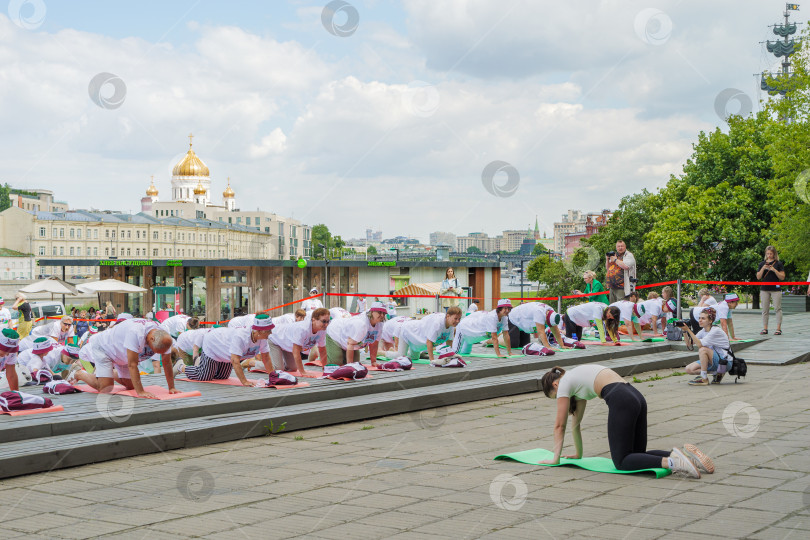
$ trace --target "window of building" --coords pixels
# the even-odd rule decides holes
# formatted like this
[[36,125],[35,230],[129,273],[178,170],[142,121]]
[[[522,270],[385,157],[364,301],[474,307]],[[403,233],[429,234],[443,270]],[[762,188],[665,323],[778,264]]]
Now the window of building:
[[130,239],[131,239],[131,230],[128,230],[127,233],[127,238]]
[[169,240],[172,240],[172,234],[170,231],[168,236]]
[[98,256],[98,249],[99,248],[95,247],[93,249],[93,254],[94,256]]
[[72,228],[70,228],[69,231],[69,238],[75,238],[75,230]]
[[59,252],[60,256],[64,256],[64,247],[60,247],[59,249],[60,253]]
[[249,217],[246,217],[246,225],[249,226],[251,225],[251,217],[247,216]]
[[116,248],[113,247],[111,250],[111,255],[112,257],[116,257]]
[[55,238],[57,237],[57,230],[58,229],[54,228],[52,230],[52,237]]
[[98,239],[98,229],[94,229],[93,232],[93,237],[94,239]]
[[39,230],[39,235],[42,239],[43,238],[46,236],[46,228],[44,227],[40,227]]
[[109,257],[109,248],[105,248],[105,256]]
[[116,238],[116,232],[117,231],[113,230],[111,232],[111,238],[114,239]]
[[131,251],[130,248],[127,248],[126,250],[127,256],[130,256],[131,255]]
[[43,256],[46,254],[46,250],[45,246],[39,246],[39,255]]
[[82,254],[82,248],[80,247],[78,247],[76,248],[77,252],[77,256],[81,256]]
[[77,238],[80,239],[82,238],[82,229],[78,229],[76,230]]
[[72,257],[73,256],[75,255],[75,251],[73,247],[70,247],[69,249],[69,253]]
[[292,225],[290,226],[291,232],[291,237],[295,238],[297,236],[296,232],[297,234],[296,226]]
[[158,238],[159,240],[159,233],[157,231],[153,231],[153,239],[157,240]]
[[229,224],[232,223],[232,217],[228,217],[228,222]]
[[105,238],[109,239],[110,237],[110,233],[109,229],[105,229]]
[[153,256],[158,256],[158,250],[157,248],[153,248]]
[[64,228],[60,228],[60,238],[64,238]]

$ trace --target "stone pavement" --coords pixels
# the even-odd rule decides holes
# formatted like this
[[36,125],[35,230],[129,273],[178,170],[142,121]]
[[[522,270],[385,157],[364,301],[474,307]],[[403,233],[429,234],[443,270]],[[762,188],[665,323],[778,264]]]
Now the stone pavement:
[[[747,382],[707,387],[687,387],[688,376],[669,370],[639,375],[637,385],[649,402],[649,447],[665,449],[688,442],[697,443],[716,460],[717,472],[699,479],[600,474],[574,468],[546,468],[493,460],[498,453],[551,446],[554,402],[539,394],[476,402],[372,420],[149,455],[0,481],[0,515],[3,538],[27,537],[78,538],[97,536],[156,540],[183,537],[230,538],[506,538],[752,538],[757,539],[806,538],[810,535],[810,372],[804,363],[787,366],[751,366]],[[582,426],[586,455],[607,455],[606,406],[598,398],[590,403]]]

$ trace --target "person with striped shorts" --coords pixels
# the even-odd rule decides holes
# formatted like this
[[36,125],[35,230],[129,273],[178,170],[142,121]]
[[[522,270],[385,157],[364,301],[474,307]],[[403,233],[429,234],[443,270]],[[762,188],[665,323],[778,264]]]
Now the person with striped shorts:
[[272,320],[267,314],[257,314],[254,319],[252,326],[248,328],[231,328],[225,327],[215,328],[205,334],[202,344],[202,351],[195,366],[185,366],[181,359],[176,362],[174,369],[176,374],[184,373],[187,379],[199,381],[224,380],[230,378],[231,370],[235,371],[237,377],[244,386],[253,387],[254,383],[246,378],[241,361],[259,355],[265,366],[271,365],[267,340],[274,327]]

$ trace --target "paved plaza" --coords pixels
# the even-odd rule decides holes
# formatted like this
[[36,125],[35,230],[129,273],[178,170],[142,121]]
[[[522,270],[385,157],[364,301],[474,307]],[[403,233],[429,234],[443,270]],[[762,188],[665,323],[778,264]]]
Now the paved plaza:
[[[3,537],[83,538],[102,535],[153,540],[186,537],[227,538],[569,538],[806,538],[810,532],[810,410],[808,364],[750,367],[748,381],[708,387],[688,387],[688,377],[673,369],[636,375],[636,383],[649,402],[649,448],[665,449],[693,441],[715,458],[717,472],[699,479],[601,474],[574,468],[547,468],[493,460],[499,453],[551,446],[554,402],[537,393],[471,403],[339,425],[156,454],[1,480]],[[605,404],[599,399],[591,401],[583,425],[585,455],[608,456]]]

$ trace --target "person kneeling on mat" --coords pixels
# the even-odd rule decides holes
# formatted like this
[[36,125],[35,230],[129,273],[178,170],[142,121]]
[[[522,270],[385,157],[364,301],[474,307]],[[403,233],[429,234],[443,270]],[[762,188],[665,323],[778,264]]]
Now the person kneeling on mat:
[[512,309],[512,305],[510,299],[500,299],[495,310],[484,312],[475,312],[464,318],[457,327],[451,350],[457,354],[465,355],[471,353],[472,345],[491,338],[496,356],[501,357],[498,335],[503,334],[508,356],[512,354],[510,338],[508,331],[509,315]]
[[243,386],[254,387],[254,382],[247,380],[240,361],[260,355],[265,366],[270,366],[269,351],[267,340],[274,327],[272,320],[267,314],[257,314],[250,328],[230,328],[226,327],[214,328],[203,337],[202,350],[196,366],[187,366],[179,359],[175,364],[174,369],[177,374],[184,373],[188,379],[198,381],[224,380],[229,378],[232,368]]
[[326,344],[327,360],[329,364],[343,365],[361,361],[359,351],[368,346],[372,366],[376,366],[377,352],[387,311],[381,302],[374,302],[369,310],[354,317],[337,319],[333,320],[328,326],[326,336]]
[[270,355],[274,369],[289,372],[297,372],[303,376],[305,370],[302,358],[302,353],[306,353],[313,349],[317,349],[322,359],[327,357],[325,345],[326,330],[330,322],[330,312],[325,308],[317,308],[311,312],[311,317],[301,321],[280,326],[270,335],[268,344]]
[[[643,395],[613,370],[597,364],[585,364],[566,371],[556,366],[542,376],[541,383],[544,393],[548,398],[556,399],[557,407],[554,431],[554,458],[539,463],[553,465],[559,464],[561,457],[569,459],[581,459],[583,455],[581,424],[587,401],[600,396],[608,407],[607,430],[611,457],[616,470],[631,471],[654,468],[662,468],[694,478],[701,478],[701,472],[714,473],[714,462],[694,445],[686,444],[683,449],[674,447],[671,451],[647,450],[647,404]],[[572,431],[576,451],[575,455],[561,456],[566,428],[569,414],[573,417]]]
[[540,344],[547,348],[552,348],[546,335],[545,328],[549,327],[559,347],[570,348],[571,346],[564,343],[558,326],[562,317],[555,312],[553,308],[544,303],[538,302],[525,302],[513,308],[509,314],[509,319],[511,323],[527,334],[533,334]]
[[[647,309],[643,305],[636,303],[632,295],[610,305],[612,307],[617,307],[620,311],[620,318],[623,322],[631,341],[635,341],[634,335],[638,335],[641,340],[641,326],[638,320],[645,315]],[[636,294],[635,299],[638,298]]]
[[[419,359],[422,352],[426,351],[430,362],[436,358],[434,349],[452,339],[457,326],[461,320],[461,309],[457,306],[450,306],[446,312],[433,313],[417,320],[411,320],[401,323],[397,350],[387,352],[385,357],[394,358],[407,356],[412,361]],[[383,330],[383,337],[387,332]],[[392,323],[388,321],[386,326]]]
[[709,386],[708,373],[714,374],[712,384],[719,384],[723,377],[727,363],[731,361],[728,351],[730,347],[730,343],[728,337],[720,327],[713,326],[717,314],[712,307],[708,307],[700,312],[698,322],[702,329],[697,334],[693,333],[689,325],[684,325],[683,329],[699,349],[699,360],[686,366],[685,373],[698,376],[694,379],[689,381],[688,385],[699,386]]
[[576,305],[568,308],[563,318],[566,333],[568,337],[576,340],[583,339],[583,328],[593,326],[597,328],[601,342],[606,344],[608,336],[614,343],[619,344],[618,330],[621,313],[618,307],[608,306],[601,302],[590,302],[583,304]]

